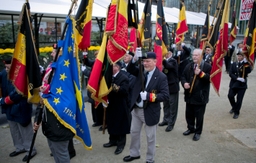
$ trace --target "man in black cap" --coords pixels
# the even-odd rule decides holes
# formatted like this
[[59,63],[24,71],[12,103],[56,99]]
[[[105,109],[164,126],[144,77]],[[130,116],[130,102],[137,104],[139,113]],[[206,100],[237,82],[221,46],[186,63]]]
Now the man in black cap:
[[130,51],[126,51],[128,52],[124,55],[123,61],[124,63],[123,67],[125,71],[127,68],[127,67],[132,59],[134,55],[134,53]]
[[128,93],[129,85],[129,80],[127,76],[121,71],[122,64],[119,60],[117,63],[113,64],[113,71],[112,90],[108,95],[108,99],[109,103],[108,107],[106,110],[106,119],[108,126],[107,131],[108,129],[109,137],[109,142],[103,145],[106,148],[114,146],[118,146],[117,147],[114,153],[117,154],[115,155],[120,154],[123,150],[125,146],[126,142],[126,134],[130,134],[130,111],[128,107],[128,99],[129,91]]
[[[139,50],[138,50],[126,70],[135,76],[136,76],[136,80],[132,94],[131,101],[132,117],[130,135],[131,133],[130,155],[123,158],[123,161],[128,162],[140,158],[140,143],[141,129],[144,123],[147,139],[147,149],[146,162],[150,163],[154,162],[155,153],[156,137],[156,133],[157,125],[159,121],[160,117],[160,112],[161,108],[160,103],[161,102],[168,100],[169,94],[166,75],[163,74],[156,66],[156,54],[153,52],[147,52],[143,58],[143,63],[144,73],[140,71],[139,67],[136,66],[136,61],[138,60]],[[141,89],[143,84],[145,89]]]
[[203,58],[204,61],[212,65],[212,56],[213,56],[211,47],[207,46],[205,48],[205,52]]
[[[242,52],[238,52],[237,55],[237,57],[238,61],[233,63],[230,68],[229,75],[231,79],[230,82],[229,87],[228,98],[230,103],[232,107],[231,111],[230,109],[230,114],[233,114],[234,112],[233,118],[236,119],[238,118],[242,104],[243,98],[247,88],[247,79],[248,75],[251,71],[251,67],[244,56]],[[235,95],[237,99],[236,100],[235,102]]]
[[168,52],[165,56],[165,58],[162,63],[163,65],[163,70],[162,72],[167,76],[169,91],[169,98],[168,100],[163,102],[163,107],[164,115],[163,120],[160,124],[159,122],[159,126],[163,126],[167,125],[166,132],[170,132],[173,128],[175,124],[177,118],[178,110],[179,90],[179,83],[178,70],[178,66],[177,62],[173,57],[172,59],[173,50],[171,47]]
[[[15,88],[11,82],[7,77],[8,74],[11,66],[11,59],[6,59],[4,62],[5,66],[4,70],[0,72],[0,82],[1,88],[2,98],[0,98],[0,104],[2,108],[2,113],[6,115],[10,128],[11,135],[13,140],[13,143],[16,149],[11,154],[10,152],[9,156],[12,157],[19,155],[19,154],[27,152],[25,156],[22,161],[25,162],[28,160],[28,156],[33,135],[33,131],[31,119],[32,113],[32,104],[27,103],[27,98],[22,96],[21,94],[18,94]],[[37,153],[35,148],[33,148],[30,158],[34,157]]]

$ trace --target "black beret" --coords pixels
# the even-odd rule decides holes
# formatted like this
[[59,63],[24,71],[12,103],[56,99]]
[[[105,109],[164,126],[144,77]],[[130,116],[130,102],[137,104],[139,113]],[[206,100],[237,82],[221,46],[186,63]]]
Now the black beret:
[[12,60],[13,59],[10,58],[3,60],[4,64],[11,64]]
[[121,61],[119,61],[115,63],[120,67],[121,69],[123,65]]
[[130,51],[126,54],[128,54],[132,56],[134,56],[134,53]]
[[146,52],[144,56],[142,56],[142,59],[147,59],[151,58],[152,59],[156,59],[156,54],[153,52],[147,52],[147,54]]
[[173,53],[174,49],[172,48],[170,48],[167,50]]
[[241,55],[244,56],[244,55],[240,50],[237,54],[237,55]]

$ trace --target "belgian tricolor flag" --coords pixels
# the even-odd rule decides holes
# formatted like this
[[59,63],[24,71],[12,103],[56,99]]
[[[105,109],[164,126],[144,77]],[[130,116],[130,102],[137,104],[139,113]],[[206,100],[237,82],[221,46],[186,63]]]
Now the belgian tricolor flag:
[[162,70],[162,56],[168,53],[167,48],[168,42],[167,31],[163,8],[162,1],[158,0],[157,5],[157,10],[156,21],[157,19],[156,26],[156,33],[154,47],[154,52],[156,53],[157,59],[157,64],[156,66],[160,69],[158,70]]
[[105,32],[108,36],[107,50],[109,58],[112,63],[115,63],[123,57],[126,53],[128,46],[128,18],[127,20],[128,15],[127,8],[128,8],[128,4],[126,0],[112,0],[108,13],[107,19],[106,22],[106,27]]
[[38,103],[40,99],[39,92],[39,88],[41,85],[41,78],[39,64],[37,56],[37,50],[36,50],[33,36],[33,32],[31,28],[31,23],[30,10],[29,3],[25,3],[23,6],[22,11],[20,15],[20,20],[21,24],[20,24],[18,36],[13,56],[11,67],[9,73],[9,78],[13,83],[18,93],[22,94],[24,96],[28,96],[28,102],[34,103]]
[[205,47],[208,40],[209,28],[209,13],[211,4],[209,4],[208,9],[206,16],[205,22],[203,28],[202,27],[202,32],[200,44],[200,49],[204,49],[204,47]]
[[237,22],[236,15],[235,4],[233,7],[234,9],[232,15],[232,24],[231,28],[230,35],[229,39],[231,43],[236,39],[237,33]]
[[75,33],[76,37],[76,45],[78,45],[79,49],[83,50],[87,50],[90,46],[91,31],[92,21],[91,23],[92,18],[93,0],[82,0],[80,4],[79,8],[75,17],[76,23],[75,27],[76,27]]
[[243,50],[247,59],[251,65],[252,66],[254,66],[254,60],[256,47],[255,43],[256,45],[256,0],[254,0],[253,6],[250,18],[248,23],[248,27],[246,35],[244,40],[245,40],[244,44],[246,45]]
[[223,59],[228,49],[228,27],[229,9],[230,11],[229,6],[230,0],[224,0],[224,8],[222,16],[222,19],[219,32],[219,37],[217,42],[216,47],[215,53],[213,59],[211,72],[210,76],[210,80],[217,94],[219,95],[219,91],[222,73]]
[[109,94],[112,89],[111,85],[112,81],[112,70],[113,72],[112,66],[109,61],[108,58],[107,51],[106,53],[107,36],[105,33],[104,35],[100,49],[94,64],[93,67],[88,83],[87,89],[92,93],[91,96],[95,101],[95,107],[97,107],[99,103],[103,102],[104,104],[108,105],[107,99],[107,95]]
[[142,17],[141,17],[138,29],[140,38],[141,44],[142,45],[144,41],[150,40],[152,35],[151,34],[151,9],[152,1],[150,0],[146,0],[146,1],[142,15]]
[[177,44],[181,44],[179,43],[183,42],[185,33],[188,31],[188,28],[186,20],[186,11],[184,1],[180,1],[180,7],[179,20],[176,31],[176,36],[175,43]]

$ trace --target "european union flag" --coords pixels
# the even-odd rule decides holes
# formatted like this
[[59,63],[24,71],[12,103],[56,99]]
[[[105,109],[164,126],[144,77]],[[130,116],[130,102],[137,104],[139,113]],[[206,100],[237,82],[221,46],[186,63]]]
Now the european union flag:
[[74,133],[76,138],[83,142],[86,149],[92,149],[92,144],[88,125],[86,117],[84,102],[81,87],[79,71],[80,71],[78,57],[74,52],[74,44],[73,21],[69,18],[67,19],[68,27],[66,34],[65,39],[58,42],[58,47],[62,47],[62,54],[59,55],[57,62],[53,63],[51,67],[55,68],[54,75],[52,79],[51,84],[50,93],[43,95],[44,101],[45,104],[50,111],[54,113],[54,114],[60,122]]

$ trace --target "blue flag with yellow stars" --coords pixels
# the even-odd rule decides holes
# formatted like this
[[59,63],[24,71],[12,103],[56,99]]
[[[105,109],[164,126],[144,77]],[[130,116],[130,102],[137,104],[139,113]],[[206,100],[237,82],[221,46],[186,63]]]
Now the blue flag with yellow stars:
[[50,84],[50,93],[43,95],[44,103],[48,109],[52,112],[63,125],[74,133],[76,138],[83,142],[85,149],[92,149],[92,144],[88,125],[86,117],[84,102],[82,93],[81,89],[80,76],[80,72],[78,56],[75,56],[74,49],[74,44],[73,21],[69,18],[67,19],[68,27],[66,34],[65,39],[58,42],[58,47],[62,47],[62,54],[60,53],[58,58],[56,62],[52,63],[52,67],[55,69],[53,78]]

